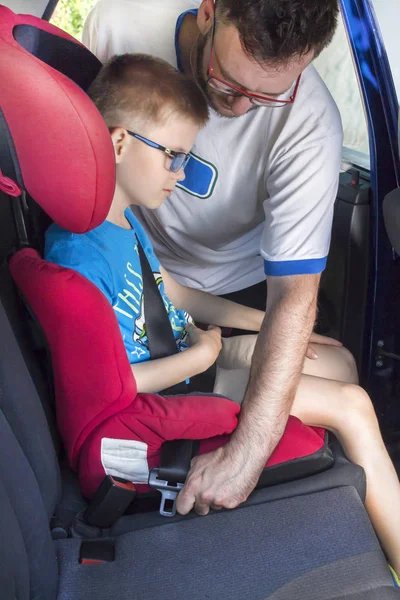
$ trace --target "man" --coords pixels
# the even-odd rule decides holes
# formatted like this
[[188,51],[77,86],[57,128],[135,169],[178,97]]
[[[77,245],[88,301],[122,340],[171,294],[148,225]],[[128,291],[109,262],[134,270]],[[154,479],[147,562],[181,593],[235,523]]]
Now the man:
[[268,287],[266,314],[258,339],[239,424],[228,445],[195,460],[177,503],[178,511],[185,515],[193,506],[199,514],[207,514],[210,508],[233,508],[246,499],[255,486],[262,468],[282,435],[297,387],[307,346],[314,324],[319,281],[328,253],[334,201],[337,191],[342,139],[340,117],[332,98],[310,63],[330,41],[335,29],[338,11],[337,0],[220,0],[203,0],[197,10],[191,9],[195,1],[175,0],[100,0],[87,19],[83,41],[101,60],[122,52],[146,52],[162,57],[194,77],[211,105],[211,120],[198,137],[180,187],[159,210],[141,212],[162,263],[182,283],[244,302],[244,298]]

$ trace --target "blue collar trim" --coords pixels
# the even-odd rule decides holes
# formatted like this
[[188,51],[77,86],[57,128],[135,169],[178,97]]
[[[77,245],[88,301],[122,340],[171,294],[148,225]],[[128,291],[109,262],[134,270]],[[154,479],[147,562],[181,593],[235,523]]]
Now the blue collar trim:
[[180,29],[182,25],[184,19],[187,14],[194,14],[197,18],[198,9],[190,9],[180,14],[176,22],[175,35],[175,50],[176,54],[177,66],[178,70],[183,73],[183,69],[180,57],[180,52],[178,44],[178,40]]

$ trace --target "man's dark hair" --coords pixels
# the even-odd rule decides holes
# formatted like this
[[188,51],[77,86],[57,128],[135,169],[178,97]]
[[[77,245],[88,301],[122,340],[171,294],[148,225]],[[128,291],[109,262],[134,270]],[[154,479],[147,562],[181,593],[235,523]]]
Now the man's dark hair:
[[259,62],[284,63],[313,51],[315,57],[329,44],[335,31],[339,11],[338,0],[216,0],[217,22],[222,22],[227,25],[232,24],[238,29],[243,48],[247,54]]
[[208,106],[205,96],[193,80],[184,75],[164,60],[146,54],[126,54],[112,57],[102,68],[87,92],[109,127],[126,126],[133,120],[163,124],[172,115],[190,119],[200,126],[204,126],[208,119]]

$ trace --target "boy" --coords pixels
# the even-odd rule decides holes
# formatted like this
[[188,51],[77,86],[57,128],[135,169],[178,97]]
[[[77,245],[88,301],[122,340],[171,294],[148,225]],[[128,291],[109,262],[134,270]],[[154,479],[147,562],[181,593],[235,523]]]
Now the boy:
[[[208,116],[207,102],[194,83],[162,60],[143,55],[124,55],[112,59],[101,71],[89,90],[89,94],[109,127],[114,148],[116,165],[116,186],[113,201],[105,222],[94,230],[82,235],[70,233],[53,224],[46,233],[46,259],[78,271],[98,286],[114,308],[139,392],[158,392],[205,371],[217,361],[217,375],[214,391],[241,401],[245,390],[256,336],[242,336],[221,341],[221,331],[215,326],[204,332],[191,324],[189,314],[200,322],[257,331],[260,327],[265,313],[180,285],[160,266],[147,235],[129,207],[133,205],[156,209],[171,194],[177,182],[184,180],[184,168],[199,128],[206,123]],[[305,359],[303,374],[291,412],[307,424],[325,427],[336,434],[349,458],[364,467],[367,477],[367,507],[372,522],[395,569],[400,570],[400,489],[395,471],[384,446],[371,402],[363,390],[354,384],[357,380],[354,364],[348,353],[326,338],[314,336],[313,341],[320,342],[317,361]],[[172,327],[179,352],[166,358],[151,360],[147,343],[138,242],[142,246],[150,263]],[[185,488],[181,493],[181,506],[185,506]],[[229,393],[228,385],[233,382],[235,388]],[[187,242],[195,246],[196,239]]]

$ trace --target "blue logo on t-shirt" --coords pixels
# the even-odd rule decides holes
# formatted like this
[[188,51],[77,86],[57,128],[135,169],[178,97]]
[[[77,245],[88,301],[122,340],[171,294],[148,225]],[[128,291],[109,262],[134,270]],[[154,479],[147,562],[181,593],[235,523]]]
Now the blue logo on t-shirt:
[[211,196],[218,178],[218,170],[213,164],[198,156],[192,153],[185,169],[185,179],[175,186],[194,196],[205,199]]

